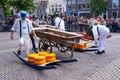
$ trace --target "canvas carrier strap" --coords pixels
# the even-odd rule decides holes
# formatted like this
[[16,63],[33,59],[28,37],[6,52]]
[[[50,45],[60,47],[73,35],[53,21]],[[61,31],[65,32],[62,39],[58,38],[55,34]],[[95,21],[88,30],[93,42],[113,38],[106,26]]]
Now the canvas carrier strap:
[[27,20],[27,25],[29,34],[30,36],[30,31],[28,23],[28,22]]
[[[22,36],[22,31],[21,20],[20,23],[20,39]],[[28,23],[27,21],[27,25],[29,34],[30,36],[30,32]]]
[[100,35],[98,25],[97,28],[98,35]]
[[60,21],[58,25],[58,29],[59,27],[61,22],[61,18]]
[[22,33],[21,24],[21,20],[20,22],[20,38],[22,37]]

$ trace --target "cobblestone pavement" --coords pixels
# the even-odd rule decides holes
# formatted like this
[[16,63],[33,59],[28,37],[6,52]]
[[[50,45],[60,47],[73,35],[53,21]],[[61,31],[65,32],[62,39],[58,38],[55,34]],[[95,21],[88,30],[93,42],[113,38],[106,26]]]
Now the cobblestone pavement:
[[[94,54],[94,51],[84,52],[78,51],[74,51],[74,57],[78,59],[78,61],[77,62],[67,63],[59,63],[61,64],[57,65],[57,69],[39,70],[34,69],[22,63],[13,53],[14,50],[17,50],[17,38],[13,41],[9,39],[10,33],[8,32],[4,33],[0,33],[0,71],[0,80],[120,80],[120,42],[120,37],[119,33],[112,33],[112,38],[108,39],[107,38],[106,47],[106,53],[101,55]],[[93,41],[89,43],[90,46],[93,45]],[[15,35],[16,37],[16,34]]]

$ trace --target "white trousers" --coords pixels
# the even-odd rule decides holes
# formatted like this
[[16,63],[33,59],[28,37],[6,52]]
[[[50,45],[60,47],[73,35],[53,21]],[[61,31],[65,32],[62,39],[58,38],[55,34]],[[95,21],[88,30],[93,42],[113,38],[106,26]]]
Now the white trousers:
[[19,50],[25,50],[25,54],[28,55],[30,51],[30,39],[29,35],[23,35],[21,40],[19,37]]
[[105,42],[106,38],[110,32],[109,31],[105,31],[107,32],[100,33],[100,39],[98,41],[98,51],[102,52],[102,50],[105,50]]

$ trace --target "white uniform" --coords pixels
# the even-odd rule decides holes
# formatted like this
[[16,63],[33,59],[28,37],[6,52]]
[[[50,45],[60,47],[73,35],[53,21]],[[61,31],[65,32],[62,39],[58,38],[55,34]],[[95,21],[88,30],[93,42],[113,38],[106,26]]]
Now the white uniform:
[[[104,25],[94,25],[92,29],[93,34],[95,42],[98,42],[98,51],[102,52],[102,50],[105,50],[105,40],[108,35],[110,32],[110,30]],[[98,41],[98,34],[100,34],[100,39]],[[98,28],[98,29],[97,30],[97,28]]]
[[[20,17],[18,20],[17,18],[13,25],[11,29],[12,30],[17,32],[18,34],[19,44],[19,48],[21,44],[22,45],[25,46],[25,53],[28,54],[29,54],[30,44],[30,39],[29,35],[33,29],[33,27],[31,21],[28,19],[22,20]],[[21,22],[21,32],[22,34],[20,39],[20,20]],[[28,27],[29,27],[29,28],[28,29]]]
[[[55,28],[59,29],[60,30],[65,30],[65,23],[63,19],[59,17],[56,17],[54,22],[55,24]],[[58,24],[60,23],[60,25]],[[58,26],[59,25],[59,28]]]

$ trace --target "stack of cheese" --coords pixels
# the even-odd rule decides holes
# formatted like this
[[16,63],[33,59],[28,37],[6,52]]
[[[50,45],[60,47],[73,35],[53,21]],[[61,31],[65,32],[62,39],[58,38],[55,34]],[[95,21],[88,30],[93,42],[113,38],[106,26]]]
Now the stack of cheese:
[[34,53],[29,54],[28,57],[28,62],[30,62],[34,64],[41,65],[46,64],[48,62],[52,62],[56,60],[56,56],[55,53],[49,53],[45,51],[40,51],[42,52],[38,52],[38,54]]
[[48,62],[52,62],[56,60],[56,55],[53,53],[46,55],[46,61]]
[[45,56],[46,58],[46,62],[52,62],[56,60],[56,56],[55,53],[50,53],[43,51],[37,53],[39,54],[37,55],[41,56]]
[[46,57],[44,56],[36,56],[34,59],[34,64],[41,65],[46,63]]
[[81,43],[74,44],[74,48],[81,49],[86,49],[88,47],[88,43],[86,42],[79,42]]
[[88,47],[88,43],[86,42],[81,42],[84,44],[84,48],[87,48]]
[[40,56],[39,55],[34,53],[30,53],[28,56],[28,60],[27,58],[28,62],[34,63],[34,59],[36,56]]
[[41,65],[46,63],[46,57],[44,56],[39,56],[38,54],[32,53],[28,55],[28,62],[30,62],[34,64]]

